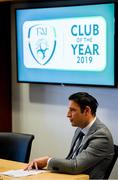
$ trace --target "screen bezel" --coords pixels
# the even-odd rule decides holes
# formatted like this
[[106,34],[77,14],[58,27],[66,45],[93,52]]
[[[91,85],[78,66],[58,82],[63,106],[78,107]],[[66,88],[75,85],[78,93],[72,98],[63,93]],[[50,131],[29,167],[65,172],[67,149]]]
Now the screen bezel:
[[[79,0],[73,1],[72,0],[66,1],[55,1],[52,0],[48,1],[44,1],[46,2],[40,1],[42,2],[29,3],[31,2],[25,3],[15,3],[13,4],[13,8],[16,14],[16,10],[20,9],[24,9],[45,8],[59,7],[72,6],[77,6],[82,5],[80,6],[88,5],[105,4],[112,4],[112,2],[115,6],[115,16],[114,14],[115,20],[115,27],[114,44],[114,77],[114,85],[92,84],[83,84],[77,83],[79,84],[70,83],[46,82],[41,82],[25,81],[19,80],[18,75],[18,64],[17,57],[18,59],[17,38],[17,32],[15,32],[16,36],[16,54],[17,74],[17,82],[20,83],[27,83],[44,84],[51,84],[60,85],[60,84],[72,86],[84,86],[101,87],[117,87],[117,78],[118,80],[117,66],[118,62],[117,64],[118,53],[116,49],[117,42],[118,38],[116,32],[118,32],[118,26],[117,28],[118,20],[118,8],[117,3],[116,3],[113,1],[98,1],[94,2],[90,1],[77,1]],[[15,21],[16,23],[16,18]],[[16,31],[16,26],[15,29]]]

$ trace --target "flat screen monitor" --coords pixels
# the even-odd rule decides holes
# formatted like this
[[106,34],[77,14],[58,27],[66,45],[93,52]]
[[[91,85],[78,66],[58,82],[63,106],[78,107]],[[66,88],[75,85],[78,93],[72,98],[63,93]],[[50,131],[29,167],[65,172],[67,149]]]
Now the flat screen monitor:
[[109,86],[113,87],[116,84],[115,73],[115,3],[79,4],[79,2],[73,3],[68,4],[68,2],[62,3],[62,1],[55,3],[49,1],[48,3],[44,2],[38,3],[37,7],[31,6],[19,7],[16,6],[15,11],[16,27],[17,65],[17,74],[18,82],[39,83],[64,84],[75,85]]

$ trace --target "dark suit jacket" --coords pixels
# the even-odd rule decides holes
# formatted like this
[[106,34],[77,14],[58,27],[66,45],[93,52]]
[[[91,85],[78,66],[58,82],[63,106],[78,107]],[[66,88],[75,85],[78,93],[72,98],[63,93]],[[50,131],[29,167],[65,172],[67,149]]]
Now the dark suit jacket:
[[[53,158],[49,161],[48,168],[49,170],[62,173],[74,174],[78,174],[82,173],[89,174],[91,179],[102,179],[108,166],[112,159],[114,152],[113,141],[112,136],[110,132],[106,126],[98,119],[96,119],[96,120],[93,124],[89,130],[87,136],[86,134],[79,149],[79,152],[76,158],[68,160],[68,159]],[[74,140],[78,134],[78,129],[77,129],[73,138],[71,147],[72,147]]]

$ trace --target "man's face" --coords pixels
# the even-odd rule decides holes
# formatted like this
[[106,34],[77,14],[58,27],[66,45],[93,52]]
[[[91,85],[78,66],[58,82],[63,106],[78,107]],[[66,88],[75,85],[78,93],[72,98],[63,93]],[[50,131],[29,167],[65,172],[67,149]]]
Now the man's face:
[[86,118],[86,110],[85,108],[84,112],[81,112],[80,106],[75,102],[71,100],[69,102],[69,106],[67,116],[69,119],[72,125],[73,126],[83,128],[85,127],[87,123]]

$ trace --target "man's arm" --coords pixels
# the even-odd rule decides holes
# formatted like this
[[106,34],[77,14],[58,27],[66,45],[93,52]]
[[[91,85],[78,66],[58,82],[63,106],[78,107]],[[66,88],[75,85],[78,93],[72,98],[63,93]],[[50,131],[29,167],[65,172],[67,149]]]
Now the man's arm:
[[[77,156],[75,159],[67,160],[68,159],[53,158],[49,161],[48,165],[48,169],[52,171],[65,173],[72,174],[77,174],[82,173],[86,171],[91,168],[94,168],[96,165],[98,163],[105,159],[111,160],[113,156],[113,144],[112,140],[109,135],[109,132],[104,129],[104,128],[95,132],[94,135],[90,135],[90,136],[84,145],[82,150]],[[107,167],[107,164],[106,165]]]
[[[91,168],[93,168],[95,167],[97,163],[102,162],[103,159],[108,159],[109,161],[112,159],[113,155],[113,143],[111,137],[106,129],[102,128],[102,131],[101,129],[97,131],[93,134],[89,136],[87,140],[83,146],[82,150],[77,156],[75,159],[69,159],[71,160],[65,159],[55,158],[51,158],[51,160],[49,156],[47,156],[36,159],[29,163],[27,167],[24,169],[29,170],[33,168],[40,169],[41,169],[47,166],[47,169],[56,172],[58,172],[70,174],[79,174],[84,172]],[[106,164],[105,164],[106,166],[108,165]],[[48,161],[49,159],[49,163]]]

